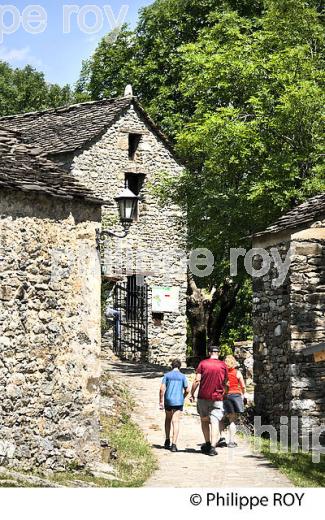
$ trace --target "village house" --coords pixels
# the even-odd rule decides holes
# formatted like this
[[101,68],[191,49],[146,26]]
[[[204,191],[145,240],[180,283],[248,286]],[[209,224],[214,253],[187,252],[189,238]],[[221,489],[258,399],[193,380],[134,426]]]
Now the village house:
[[0,127],[0,392],[0,463],[25,470],[39,468],[63,471],[73,463],[82,467],[100,460],[99,420],[100,334],[100,291],[101,281],[100,258],[95,236],[101,224],[101,201],[89,190],[55,164],[40,156],[40,150],[22,143],[18,134]]
[[78,104],[70,107],[3,118],[0,122],[10,128],[20,131],[25,142],[36,145],[46,157],[54,161],[104,200],[102,219],[104,233],[101,237],[102,267],[105,285],[110,298],[107,303],[111,313],[112,323],[103,339],[103,350],[107,345],[122,357],[134,360],[143,360],[166,365],[172,358],[179,357],[184,363],[186,359],[186,304],[187,278],[185,217],[177,206],[162,204],[155,190],[161,176],[170,177],[179,175],[182,169],[168,140],[146,113],[128,87],[125,97]]
[[269,253],[273,247],[281,254],[282,262],[289,254],[289,272],[280,286],[274,283],[279,274],[273,262],[268,273],[263,276],[254,278],[253,322],[254,328],[254,368],[256,413],[263,417],[264,421],[279,428],[281,416],[298,417],[298,427],[300,439],[321,427],[325,430],[325,260],[325,193],[310,199],[281,218],[263,232],[253,236],[253,247],[266,249]]

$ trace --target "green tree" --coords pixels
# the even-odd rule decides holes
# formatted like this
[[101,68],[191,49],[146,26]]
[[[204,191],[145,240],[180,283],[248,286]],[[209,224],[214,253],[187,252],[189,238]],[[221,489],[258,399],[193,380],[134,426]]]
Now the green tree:
[[78,100],[93,99],[93,100],[105,98],[117,97],[122,96],[126,85],[131,82],[136,86],[134,82],[136,76],[133,71],[135,51],[135,36],[133,32],[128,30],[127,26],[124,25],[121,30],[112,33],[102,39],[97,48],[94,54],[90,59],[83,62],[81,74],[76,86],[76,96]]
[[191,100],[183,97],[179,88],[182,66],[182,56],[179,50],[180,46],[196,41],[200,31],[211,24],[210,15],[216,11],[231,7],[238,8],[242,14],[248,16],[261,12],[261,0],[233,0],[229,1],[215,0],[156,0],[153,4],[141,10],[138,25],[133,33],[125,25],[118,34],[109,35],[101,41],[93,56],[84,63],[77,89],[77,98],[82,99],[97,99],[113,97],[122,95],[126,84],[132,83],[135,92],[149,113],[170,137],[175,137],[176,133],[181,130],[185,122],[190,120],[193,108]]
[[69,86],[61,87],[57,85],[48,84],[45,80],[43,73],[37,71],[30,66],[20,69],[18,68],[14,69],[4,62],[0,62],[0,116],[15,114],[38,110],[70,104],[74,99],[72,91]]
[[200,280],[190,284],[190,297],[196,296],[197,309],[204,308],[207,314],[202,317],[210,343],[218,342],[227,319],[245,279],[245,273],[241,272],[235,280],[229,279],[229,249],[245,246],[244,237],[267,226],[270,222],[307,197],[325,189],[324,165],[323,161],[324,73],[322,53],[324,46],[323,28],[315,8],[300,0],[265,1],[266,12],[261,18],[249,19],[231,10],[215,14],[215,23],[201,31],[197,41],[182,47],[182,78],[180,89],[184,98],[192,101],[194,108],[191,120],[177,136],[178,150],[187,163],[187,171],[175,182],[165,179],[163,183],[163,193],[188,209],[190,242],[195,247],[206,247],[214,253],[215,269],[206,286],[200,288]]

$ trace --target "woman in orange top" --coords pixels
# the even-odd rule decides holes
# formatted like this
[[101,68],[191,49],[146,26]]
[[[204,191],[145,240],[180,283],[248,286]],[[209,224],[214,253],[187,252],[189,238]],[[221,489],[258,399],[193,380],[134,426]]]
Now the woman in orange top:
[[225,362],[228,368],[228,388],[227,395],[224,401],[224,411],[228,414],[229,426],[229,438],[228,447],[231,448],[237,447],[235,440],[235,435],[237,430],[236,425],[237,414],[244,412],[244,406],[243,397],[246,391],[245,383],[241,372],[237,368],[238,364],[233,355],[229,355],[225,357]]

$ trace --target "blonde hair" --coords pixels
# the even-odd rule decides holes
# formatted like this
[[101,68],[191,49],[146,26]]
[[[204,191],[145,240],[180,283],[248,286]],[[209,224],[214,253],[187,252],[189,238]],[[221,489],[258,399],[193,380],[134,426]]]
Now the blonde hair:
[[227,355],[225,359],[225,362],[227,366],[229,369],[237,367],[238,365],[237,361],[233,355]]

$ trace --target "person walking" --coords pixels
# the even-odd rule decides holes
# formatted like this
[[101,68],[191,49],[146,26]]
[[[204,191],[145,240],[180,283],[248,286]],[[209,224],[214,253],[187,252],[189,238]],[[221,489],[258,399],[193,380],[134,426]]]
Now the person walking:
[[228,369],[228,383],[227,394],[224,401],[224,409],[229,421],[229,435],[228,448],[234,448],[238,446],[235,440],[236,430],[237,432],[236,422],[238,415],[244,412],[244,402],[243,397],[246,392],[245,382],[242,374],[238,368],[238,363],[233,355],[229,355],[224,359]]
[[[165,409],[165,432],[166,438],[164,446],[167,449],[171,449],[172,452],[177,452],[177,442],[179,434],[179,426],[184,404],[184,401],[189,392],[189,387],[187,379],[184,374],[180,371],[181,365],[181,361],[178,359],[174,359],[171,364],[172,370],[164,375],[159,393],[159,401],[160,409]],[[172,444],[171,441],[171,427],[172,429]]]
[[205,441],[200,450],[205,454],[212,456],[217,455],[216,446],[220,439],[220,434],[223,429],[223,425],[222,421],[224,416],[223,403],[228,376],[228,370],[226,365],[223,361],[219,360],[219,349],[216,345],[209,348],[210,356],[208,359],[201,361],[196,371],[196,377],[192,387],[190,401],[195,402],[195,392],[199,386],[197,409],[201,419],[201,426]]

